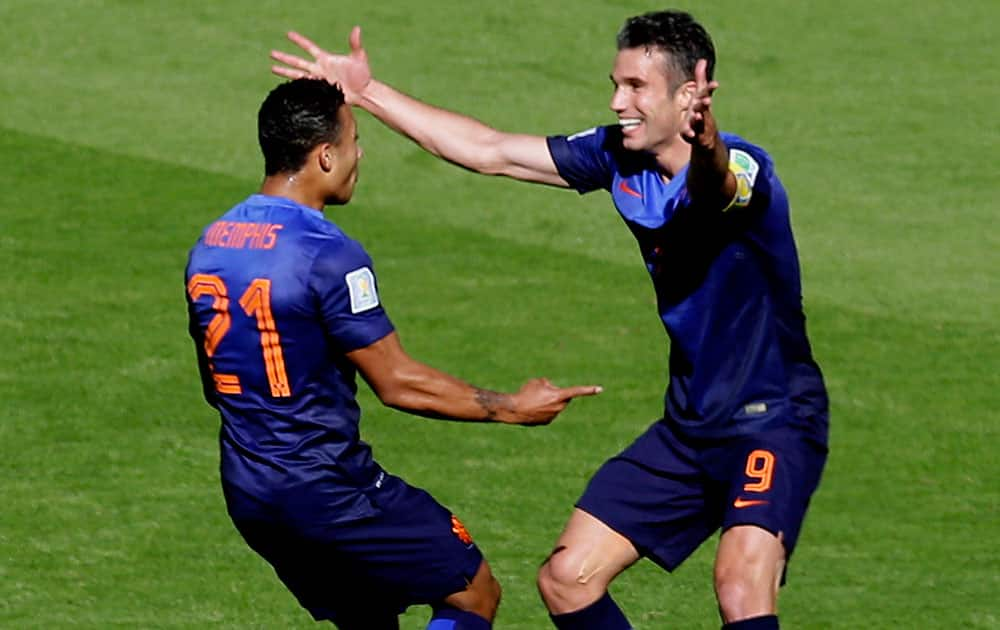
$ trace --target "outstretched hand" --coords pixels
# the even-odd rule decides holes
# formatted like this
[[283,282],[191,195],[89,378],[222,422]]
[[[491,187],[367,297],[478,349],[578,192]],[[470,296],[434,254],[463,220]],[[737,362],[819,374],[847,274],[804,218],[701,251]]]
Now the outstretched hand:
[[711,111],[712,95],[719,86],[717,81],[707,81],[707,60],[699,58],[695,68],[695,89],[686,111],[685,121],[681,130],[682,137],[691,144],[703,144],[707,141],[713,140],[717,132],[714,118]]
[[536,378],[525,383],[513,397],[516,410],[516,419],[509,421],[513,424],[532,425],[543,425],[551,422],[576,397],[596,395],[603,391],[602,387],[593,385],[587,386],[575,386],[563,388],[557,387],[546,378]]
[[351,31],[349,39],[350,53],[346,55],[333,54],[323,49],[306,37],[294,31],[287,34],[288,38],[313,57],[312,61],[298,56],[275,50],[271,51],[270,58],[282,64],[272,66],[272,73],[291,79],[308,78],[323,79],[331,84],[338,85],[343,92],[347,103],[354,106],[360,99],[361,94],[371,81],[372,76],[367,56],[361,41],[361,27],[355,26]]

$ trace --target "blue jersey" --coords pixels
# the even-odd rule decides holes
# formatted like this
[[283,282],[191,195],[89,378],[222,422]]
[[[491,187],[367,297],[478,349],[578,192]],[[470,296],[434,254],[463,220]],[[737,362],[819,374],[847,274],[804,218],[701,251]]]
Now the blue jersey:
[[690,197],[686,186],[687,166],[667,182],[660,175],[653,155],[623,149],[620,126],[603,126],[571,136],[550,136],[547,144],[561,176],[580,193],[601,189],[609,191],[618,211],[634,235],[655,288],[659,314],[670,339],[669,382],[665,397],[665,416],[685,434],[697,438],[726,438],[784,425],[799,425],[825,443],[827,434],[827,396],[819,368],[813,359],[805,330],[798,259],[790,225],[788,200],[766,151],[732,134],[721,134],[730,152],[730,167],[737,176],[738,190],[733,205],[725,211],[697,207]]
[[344,354],[371,345],[394,330],[379,301],[372,261],[364,249],[316,210],[283,198],[254,194],[207,227],[190,253],[186,274],[190,331],[197,348],[206,398],[221,413],[221,473],[224,481],[265,502],[285,505],[304,519],[338,523],[374,514],[369,494],[379,486],[382,473],[359,434],[360,409],[356,401],[356,369]]

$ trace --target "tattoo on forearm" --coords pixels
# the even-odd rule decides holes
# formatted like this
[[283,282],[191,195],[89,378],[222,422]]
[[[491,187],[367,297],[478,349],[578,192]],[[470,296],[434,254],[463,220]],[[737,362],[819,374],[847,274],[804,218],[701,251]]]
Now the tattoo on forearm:
[[478,388],[475,388],[475,397],[477,402],[486,413],[487,420],[496,420],[498,417],[498,412],[502,409],[509,409],[509,401],[507,395],[492,391]]

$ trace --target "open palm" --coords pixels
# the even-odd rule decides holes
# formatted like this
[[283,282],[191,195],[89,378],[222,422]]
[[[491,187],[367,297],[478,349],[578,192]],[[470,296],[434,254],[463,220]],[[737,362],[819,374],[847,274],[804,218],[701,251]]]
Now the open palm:
[[681,131],[683,138],[689,142],[696,143],[703,137],[713,137],[716,131],[714,127],[714,119],[711,114],[712,95],[719,85],[717,81],[707,79],[707,60],[699,59],[695,68],[695,89],[690,102],[687,108],[683,127]]
[[372,76],[366,52],[361,44],[361,29],[356,25],[351,31],[349,39],[350,52],[346,55],[335,54],[324,50],[308,38],[294,31],[287,34],[289,39],[313,57],[312,61],[295,55],[273,50],[270,57],[283,65],[272,65],[272,73],[291,79],[306,78],[318,78],[339,86],[343,92],[347,103],[353,105],[359,101],[363,91],[371,81]]

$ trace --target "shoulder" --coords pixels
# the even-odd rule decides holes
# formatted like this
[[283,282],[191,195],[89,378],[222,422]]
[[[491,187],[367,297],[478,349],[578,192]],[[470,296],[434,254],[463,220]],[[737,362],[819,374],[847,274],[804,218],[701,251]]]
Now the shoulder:
[[318,278],[344,277],[353,272],[367,268],[370,275],[373,264],[371,257],[362,244],[349,236],[333,224],[329,224],[322,231],[314,234],[315,251],[311,275]]
[[559,172],[568,183],[580,192],[585,192],[599,188],[610,189],[614,175],[629,176],[650,168],[650,156],[640,153],[629,151],[624,148],[621,127],[617,125],[606,125],[591,128],[568,136],[549,136],[548,141],[549,149]]
[[740,136],[735,134],[723,132],[721,136],[729,152],[731,162],[735,161],[741,156],[752,160],[759,167],[769,170],[773,167],[773,161],[769,153],[761,146],[751,142]]
[[774,201],[783,199],[783,187],[775,172],[772,158],[765,149],[735,134],[723,133],[722,137],[727,147],[729,155],[729,169],[735,175],[737,183],[737,192],[732,204],[737,207],[744,207],[752,205],[758,208],[770,207]]
[[623,137],[620,125],[605,125],[592,127],[569,135],[556,135],[548,137],[550,149],[557,144],[573,152],[603,153],[607,157],[614,159],[626,156],[630,153],[623,148]]

